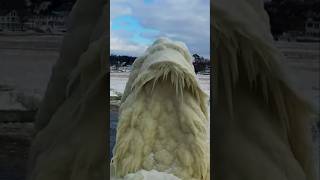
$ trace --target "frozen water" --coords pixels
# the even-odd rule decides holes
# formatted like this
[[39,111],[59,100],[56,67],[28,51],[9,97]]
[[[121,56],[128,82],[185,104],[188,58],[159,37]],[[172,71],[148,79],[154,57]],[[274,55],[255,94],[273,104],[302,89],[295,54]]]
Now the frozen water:
[[[114,91],[122,93],[124,92],[126,83],[127,83],[129,75],[129,72],[111,72],[110,75],[110,88],[112,89],[110,92],[110,97],[112,93],[112,95],[115,95]],[[197,75],[198,78],[200,83],[201,88],[209,95],[210,93],[210,76],[208,75]]]
[[[36,97],[40,99],[43,95],[47,85],[51,72],[52,67],[58,58],[59,54],[58,49],[61,39],[59,36],[0,36],[0,103],[0,109],[22,109],[21,104],[14,101],[12,94],[23,94],[27,97]],[[8,87],[9,90],[3,91],[1,87]]]

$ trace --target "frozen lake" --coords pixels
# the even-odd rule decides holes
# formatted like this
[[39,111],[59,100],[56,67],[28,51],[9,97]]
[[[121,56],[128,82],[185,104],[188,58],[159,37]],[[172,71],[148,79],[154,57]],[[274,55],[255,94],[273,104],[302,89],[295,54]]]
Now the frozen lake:
[[[122,93],[124,92],[125,86],[128,80],[129,74],[128,72],[111,72],[110,75],[110,88],[115,91],[118,92]],[[197,75],[201,88],[209,95],[210,93],[210,76],[208,75]],[[110,94],[110,96],[114,95],[113,91],[111,91]]]
[[[15,102],[14,97],[18,94],[24,94],[21,96],[34,97],[40,100],[42,97],[47,85],[51,72],[51,70],[59,55],[59,48],[61,37],[59,36],[8,36],[0,36],[0,109],[25,109],[19,103]],[[3,91],[4,87],[8,91]]]

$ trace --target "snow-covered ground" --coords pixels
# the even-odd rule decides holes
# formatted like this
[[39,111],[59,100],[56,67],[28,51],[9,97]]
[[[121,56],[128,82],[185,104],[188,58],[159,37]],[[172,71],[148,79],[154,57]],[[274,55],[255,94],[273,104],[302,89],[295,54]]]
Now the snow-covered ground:
[[[127,84],[128,78],[130,73],[126,72],[111,72],[110,75],[110,87],[111,91],[110,92],[110,96],[114,96],[117,94],[113,93],[116,91],[117,92],[123,93],[125,88],[126,82]],[[201,87],[209,96],[210,92],[210,76],[208,75],[197,75]]]
[[[46,88],[47,83],[50,77],[52,67],[56,61],[59,55],[59,45],[62,37],[54,36],[4,36],[0,36],[0,108],[1,110],[8,109],[22,110],[26,108],[20,105],[22,104],[16,102],[17,96],[22,96],[28,99],[41,99]],[[5,87],[5,91],[1,87]]]
[[319,114],[320,105],[319,107],[320,97],[320,43],[296,43],[278,42],[277,46],[283,53],[287,58],[283,60],[284,66],[289,74],[289,78],[293,83],[293,85],[297,88],[298,92],[305,97],[308,101],[312,103],[315,108]]
[[[292,83],[296,88],[298,92],[308,100],[313,106],[317,114],[314,117],[315,120],[320,120],[320,43],[296,43],[278,42],[276,45],[282,52],[287,58],[282,61]],[[314,146],[315,162],[317,170],[317,177],[320,178],[320,136],[319,129],[314,128],[313,136],[314,140]]]

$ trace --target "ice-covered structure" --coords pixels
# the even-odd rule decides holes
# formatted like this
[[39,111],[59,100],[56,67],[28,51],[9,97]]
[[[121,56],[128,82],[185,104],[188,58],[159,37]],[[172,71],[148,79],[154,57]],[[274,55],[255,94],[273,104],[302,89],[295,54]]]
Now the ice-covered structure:
[[269,24],[269,18],[263,7],[263,0],[212,0],[211,5],[212,14],[211,21],[211,30],[213,53],[213,88],[213,112],[211,112],[213,119],[214,154],[213,163],[215,173],[213,178],[226,180],[241,179],[252,180],[263,179],[286,180],[315,180],[315,172],[313,158],[311,136],[311,123],[310,119],[312,111],[309,105],[293,88],[284,73],[279,60],[283,57],[274,46]]
[[107,98],[107,60],[108,56],[107,51],[109,41],[108,37],[106,20],[109,16],[108,11],[108,0],[78,0],[71,11],[69,28],[64,38],[59,58],[53,69],[51,77],[44,99],[37,115],[35,124],[36,130],[35,135],[30,152],[28,180],[99,180],[108,179],[107,174],[107,168],[108,164],[107,155],[107,107],[108,103]]
[[119,120],[113,158],[111,164],[111,173],[113,177],[125,177],[125,179],[152,179],[156,178],[161,179],[168,179],[209,180],[210,176],[209,169],[210,165],[209,154],[208,125],[208,97],[199,86],[192,63],[192,58],[187,48],[183,43],[174,41],[164,38],[160,38],[146,50],[145,54],[140,57],[135,61],[124,93],[121,102]]

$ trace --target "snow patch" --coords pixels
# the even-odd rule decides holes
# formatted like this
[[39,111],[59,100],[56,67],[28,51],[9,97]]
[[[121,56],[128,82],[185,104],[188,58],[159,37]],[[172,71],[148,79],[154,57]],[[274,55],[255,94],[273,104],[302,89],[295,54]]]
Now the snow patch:
[[166,172],[161,172],[154,170],[149,171],[143,170],[141,170],[135,173],[131,173],[127,175],[123,178],[119,178],[111,177],[111,180],[181,180],[181,179],[171,174],[165,173]]

